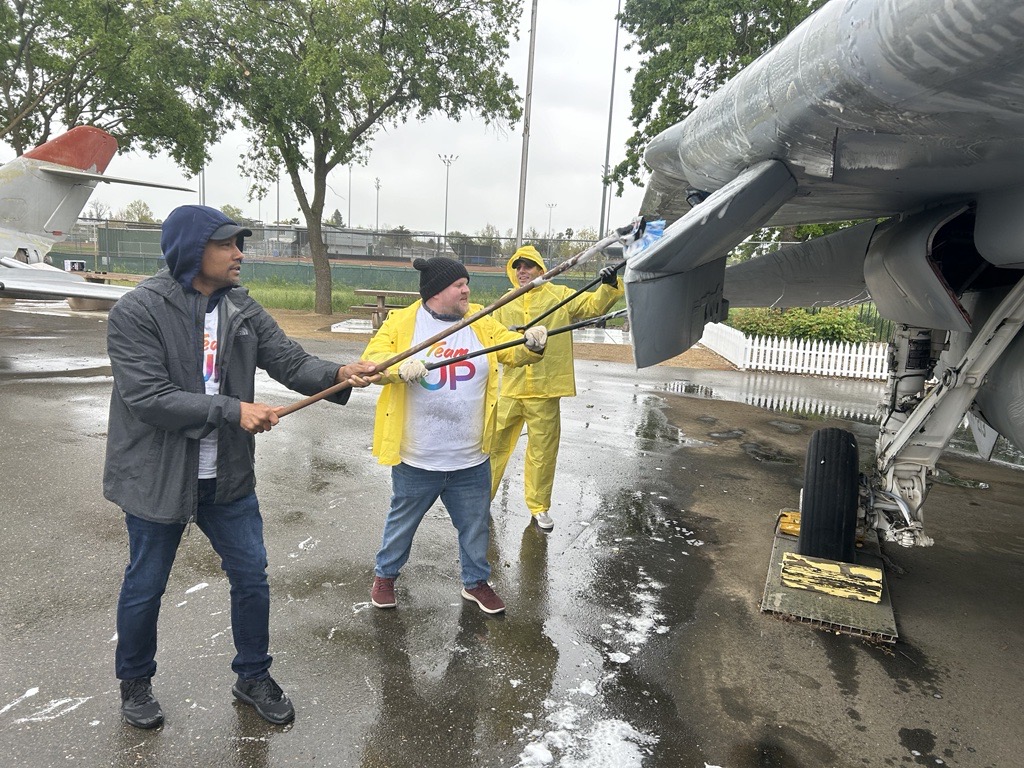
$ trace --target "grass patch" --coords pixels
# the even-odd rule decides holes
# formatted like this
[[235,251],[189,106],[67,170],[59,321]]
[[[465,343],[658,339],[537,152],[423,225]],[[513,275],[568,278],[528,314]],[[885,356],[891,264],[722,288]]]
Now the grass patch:
[[[245,281],[245,285],[252,297],[267,309],[282,309],[314,312],[315,291],[312,285],[302,283],[288,282],[278,279]],[[348,311],[351,306],[365,303],[365,297],[355,295],[352,288],[338,284],[336,280],[332,288],[332,311],[336,314],[352,314]],[[498,300],[503,294],[495,290],[471,291],[470,301],[487,306]],[[608,322],[608,327],[621,327],[626,319],[618,318]],[[610,311],[616,311],[625,307],[625,299],[621,298]]]
[[[253,298],[266,308],[295,310],[313,312],[315,303],[315,290],[312,285],[288,282],[278,279],[245,281],[245,286]],[[350,306],[361,303],[355,295],[352,288],[335,283],[332,287],[332,312],[342,314],[347,313]]]
[[[286,309],[312,312],[314,310],[315,296],[314,286],[302,283],[288,282],[279,279],[251,280],[244,283],[251,296],[267,309]],[[332,312],[339,314],[348,314],[351,306],[366,303],[367,297],[354,295],[354,288],[342,285],[335,281],[332,286]],[[495,291],[471,292],[470,301],[486,306],[497,300],[501,294]]]

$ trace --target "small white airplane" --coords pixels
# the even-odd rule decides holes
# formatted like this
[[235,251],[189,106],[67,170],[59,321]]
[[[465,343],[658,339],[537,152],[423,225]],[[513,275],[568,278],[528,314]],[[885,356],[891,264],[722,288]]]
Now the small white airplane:
[[82,276],[56,268],[45,261],[53,244],[66,238],[99,181],[191,191],[187,188],[108,176],[104,172],[117,150],[117,141],[108,133],[92,126],[78,126],[0,167],[0,298],[23,299],[67,298],[73,308],[106,308],[130,288],[87,282]]
[[[780,306],[849,305],[873,299],[881,315],[899,324],[891,355],[891,371],[873,471],[860,477],[854,436],[843,430],[821,430],[810,438],[801,505],[800,554],[851,561],[857,525],[876,529],[882,539],[906,546],[928,546],[923,509],[939,456],[966,415],[984,456],[989,459],[997,434],[1024,448],[1024,286],[1024,8],[1019,0],[831,0],[780,42],[649,144],[644,158],[653,171],[640,213],[669,221],[662,238],[630,259],[624,277],[636,365],[650,366],[679,353],[700,339],[705,324],[725,319],[729,306]],[[855,226],[726,269],[727,253],[761,226],[832,222],[865,220]]]

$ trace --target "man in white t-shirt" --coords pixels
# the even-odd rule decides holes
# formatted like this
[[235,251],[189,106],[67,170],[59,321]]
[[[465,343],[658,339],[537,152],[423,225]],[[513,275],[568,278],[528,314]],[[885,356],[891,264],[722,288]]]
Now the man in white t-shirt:
[[[489,539],[490,469],[489,455],[496,424],[499,364],[512,367],[540,361],[548,333],[541,325],[526,331],[526,343],[428,370],[425,364],[456,358],[522,338],[487,315],[402,362],[397,373],[387,372],[376,410],[373,451],[381,463],[392,466],[393,493],[376,562],[371,600],[377,608],[396,608],[395,581],[410,554],[414,534],[427,511],[440,498],[458,532],[463,598],[474,602],[486,613],[501,613],[506,606],[488,583],[490,568],[486,558]],[[391,312],[364,352],[363,359],[380,363],[440,333],[481,307],[469,304],[469,274],[460,262],[444,257],[415,260],[413,266],[420,271],[421,299],[409,307]]]

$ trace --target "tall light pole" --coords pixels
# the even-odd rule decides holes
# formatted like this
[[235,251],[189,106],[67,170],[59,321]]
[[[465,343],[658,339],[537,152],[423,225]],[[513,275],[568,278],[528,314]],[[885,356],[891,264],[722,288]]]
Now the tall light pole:
[[526,89],[523,119],[523,138],[521,154],[520,183],[517,220],[516,241],[516,249],[522,245],[526,190],[529,143],[534,65],[536,37],[537,14],[538,0],[533,0],[532,5]]
[[352,194],[352,166],[350,162],[348,169],[348,211],[346,222],[347,227],[352,228],[351,208]]
[[619,17],[621,13],[621,0],[619,2],[615,20],[616,24],[613,51],[613,58],[609,105],[609,113],[607,131],[605,160],[604,161],[602,181],[602,197],[598,236],[603,238],[607,225],[606,213],[610,205],[610,184],[608,178],[609,171],[611,135],[614,99],[615,81],[617,65],[617,54],[619,31],[620,26]]
[[375,232],[379,232],[379,193],[381,186],[380,177],[375,178],[376,198],[376,215]]
[[547,234],[548,239],[550,240],[552,235],[552,218],[553,210],[557,205],[557,203],[547,203],[546,205],[549,210],[549,222]]
[[458,155],[440,155],[439,153],[438,157],[446,167],[445,178],[445,196],[444,219],[444,224],[443,239],[444,249],[446,252],[447,246],[447,234],[448,204],[449,176],[451,164],[458,159]]

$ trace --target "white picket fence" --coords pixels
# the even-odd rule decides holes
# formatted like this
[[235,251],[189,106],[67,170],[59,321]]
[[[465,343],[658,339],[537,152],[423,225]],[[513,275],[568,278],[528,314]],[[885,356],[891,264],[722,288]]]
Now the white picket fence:
[[748,337],[740,331],[723,324],[707,324],[700,343],[728,360],[742,370],[767,371],[841,377],[885,380],[888,375],[888,345],[882,342],[853,344],[768,337]]

